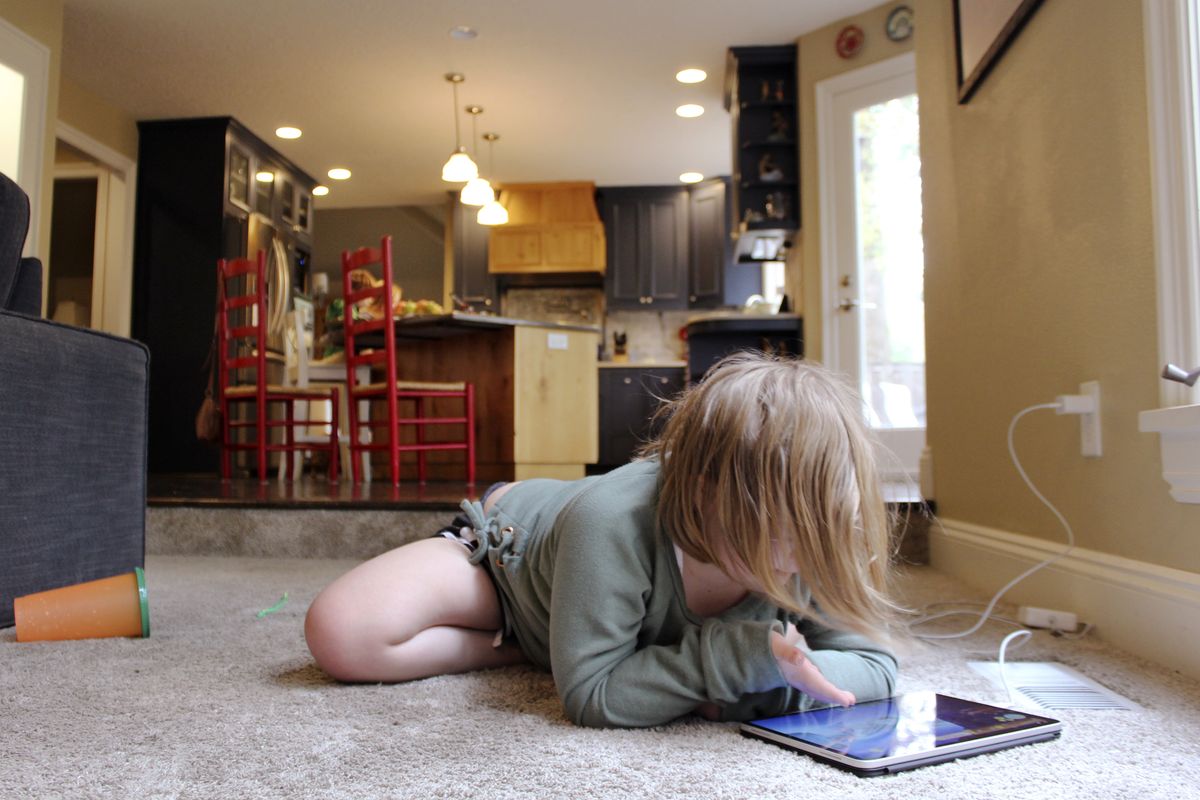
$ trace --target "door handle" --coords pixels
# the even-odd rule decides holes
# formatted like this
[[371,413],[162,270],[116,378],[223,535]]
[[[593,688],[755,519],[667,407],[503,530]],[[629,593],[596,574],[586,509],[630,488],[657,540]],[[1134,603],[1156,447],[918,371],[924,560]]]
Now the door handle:
[[845,299],[837,307],[839,311],[848,312],[860,306],[859,301],[852,299]]

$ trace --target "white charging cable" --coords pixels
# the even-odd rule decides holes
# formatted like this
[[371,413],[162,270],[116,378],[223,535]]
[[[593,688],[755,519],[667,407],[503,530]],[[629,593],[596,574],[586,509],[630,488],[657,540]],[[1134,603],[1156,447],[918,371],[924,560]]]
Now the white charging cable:
[[[1010,422],[1007,433],[1008,450],[1016,470],[1032,493],[1053,513],[1066,531],[1067,547],[1062,551],[1024,571],[997,592],[982,612],[972,612],[979,614],[979,620],[967,630],[950,634],[914,633],[918,638],[930,640],[954,639],[972,635],[982,627],[992,615],[994,608],[1008,591],[1029,576],[1067,556],[1075,548],[1075,536],[1070,524],[1057,508],[1035,486],[1022,466],[1016,453],[1013,436],[1017,423],[1026,415],[1038,410],[1054,410],[1060,413],[1087,413],[1093,409],[1077,406],[1073,401],[1074,396],[1060,398],[1059,402],[1039,404],[1025,408],[1016,414]],[[910,628],[947,615],[939,614],[918,619],[909,623]],[[1003,677],[1003,649],[1013,637],[1021,630],[1007,636],[1002,645],[1001,654],[1001,673]]]

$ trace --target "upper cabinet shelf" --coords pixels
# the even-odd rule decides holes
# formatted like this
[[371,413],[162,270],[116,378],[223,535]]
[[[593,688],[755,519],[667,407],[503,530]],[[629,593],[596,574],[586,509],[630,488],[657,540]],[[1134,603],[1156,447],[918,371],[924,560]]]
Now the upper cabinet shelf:
[[795,45],[758,47],[735,47],[728,50],[725,80],[725,106],[730,111],[733,125],[733,189],[731,197],[735,224],[737,261],[776,260],[782,258],[794,232],[799,229],[800,209],[797,101],[797,54]]

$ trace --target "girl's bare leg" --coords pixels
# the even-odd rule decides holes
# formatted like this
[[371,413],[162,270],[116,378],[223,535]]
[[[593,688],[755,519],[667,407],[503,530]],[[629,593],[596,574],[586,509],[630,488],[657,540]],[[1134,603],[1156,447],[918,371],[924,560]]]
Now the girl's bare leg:
[[329,585],[315,598],[306,616],[305,631],[308,645],[319,666],[332,677],[349,682],[393,682],[519,663],[526,659],[513,641],[493,648],[493,640],[502,621],[500,601],[486,569],[468,563],[469,552],[461,544],[444,538],[431,538],[405,545],[361,564]]

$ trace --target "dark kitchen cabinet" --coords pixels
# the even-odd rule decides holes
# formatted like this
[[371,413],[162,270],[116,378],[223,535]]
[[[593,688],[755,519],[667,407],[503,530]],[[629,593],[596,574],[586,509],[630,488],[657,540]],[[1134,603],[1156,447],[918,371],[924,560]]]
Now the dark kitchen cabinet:
[[685,187],[618,187],[601,191],[600,207],[605,229],[607,252],[606,290],[608,309],[613,310],[625,309],[656,310],[687,308],[688,299],[688,195]]
[[728,50],[725,80],[725,108],[730,111],[733,125],[733,188],[731,199],[736,227],[736,258],[740,261],[781,260],[799,226],[800,214],[797,96],[797,51],[794,45],[760,47],[735,47]]
[[[722,305],[725,301],[725,277],[732,255],[727,199],[729,179],[717,178],[690,186],[688,193],[689,215],[689,308],[710,308]],[[731,302],[741,303],[745,298]],[[747,296],[755,291],[747,291]]]
[[[600,208],[605,225],[608,254],[607,293],[608,309],[629,310],[700,309],[742,305],[749,296],[761,292],[761,272],[756,264],[739,264],[734,261],[731,235],[733,223],[729,201],[731,182],[728,177],[719,177],[686,187],[621,187],[601,189]],[[678,231],[685,231],[681,253]]]
[[599,370],[600,395],[599,399],[600,419],[599,466],[611,468],[628,463],[638,448],[656,433],[653,417],[661,402],[674,396],[684,387],[686,370],[682,367],[604,367]]
[[268,251],[269,283],[287,303],[292,289],[307,291],[312,243],[312,190],[317,182],[231,117],[140,122],[135,226],[132,336],[149,346],[151,357],[149,397],[149,469],[151,473],[216,473],[219,449],[196,440],[193,421],[208,379],[207,359],[213,339],[217,259],[253,256],[260,248]]

